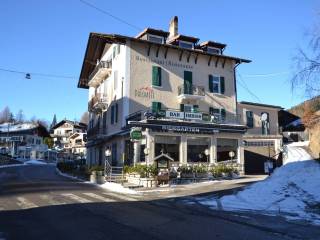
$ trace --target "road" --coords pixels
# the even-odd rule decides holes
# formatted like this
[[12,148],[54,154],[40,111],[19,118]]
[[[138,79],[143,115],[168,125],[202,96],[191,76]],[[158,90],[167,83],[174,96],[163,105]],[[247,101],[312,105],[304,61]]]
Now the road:
[[79,182],[57,175],[54,166],[46,165],[32,165],[27,166],[4,168],[0,169],[0,240],[23,239],[43,239],[47,240],[54,239],[131,239],[216,239],[259,239],[263,240],[294,239],[320,239],[320,232],[314,227],[301,224],[289,223],[278,217],[271,217],[249,214],[229,213],[218,211],[214,211],[199,205],[185,202],[187,198],[176,198],[157,200],[146,200],[145,196],[125,195],[104,190],[91,184]]

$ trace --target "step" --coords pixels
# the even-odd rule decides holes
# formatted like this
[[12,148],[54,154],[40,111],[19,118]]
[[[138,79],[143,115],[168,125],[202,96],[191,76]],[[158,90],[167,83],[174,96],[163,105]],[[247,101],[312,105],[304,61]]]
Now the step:
[[139,185],[131,183],[125,182],[127,183],[123,183],[123,187],[131,189],[143,188],[143,185]]

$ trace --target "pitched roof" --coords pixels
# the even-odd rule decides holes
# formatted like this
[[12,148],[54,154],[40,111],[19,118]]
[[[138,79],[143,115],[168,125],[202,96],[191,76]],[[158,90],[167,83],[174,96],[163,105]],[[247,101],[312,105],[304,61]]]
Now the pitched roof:
[[76,128],[80,128],[85,129],[87,128],[87,125],[83,123],[69,120],[63,120],[59,122],[51,129],[55,129],[61,126],[66,123],[68,123],[72,125]]
[[273,105],[258,103],[243,101],[237,103],[247,105],[258,106],[270,108],[283,109],[281,106]]

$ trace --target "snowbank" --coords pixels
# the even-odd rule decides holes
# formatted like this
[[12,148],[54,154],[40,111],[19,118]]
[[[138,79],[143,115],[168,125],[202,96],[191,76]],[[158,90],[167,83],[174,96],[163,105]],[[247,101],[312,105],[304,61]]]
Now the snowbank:
[[25,161],[24,164],[28,165],[32,164],[30,165],[39,165],[48,164],[45,162],[40,160],[32,159],[31,160]]
[[203,204],[216,208],[221,208],[225,210],[255,210],[270,214],[282,214],[287,217],[293,219],[301,219],[311,221],[316,224],[320,224],[320,164],[314,161],[305,149],[298,144],[293,144],[287,146],[288,156],[286,164],[274,172],[270,177],[263,181],[254,184],[235,195],[226,196],[219,199],[199,201]]
[[137,194],[137,192],[131,189],[126,188],[124,187],[120,184],[109,182],[107,182],[101,185],[98,186],[101,187],[110,191],[119,192],[117,193],[133,194]]

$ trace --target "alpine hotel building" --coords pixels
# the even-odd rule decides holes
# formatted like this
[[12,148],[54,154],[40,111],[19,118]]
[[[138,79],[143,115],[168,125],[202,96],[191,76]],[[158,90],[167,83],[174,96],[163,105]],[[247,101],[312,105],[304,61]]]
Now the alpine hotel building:
[[[154,158],[162,153],[166,153],[174,160],[175,164],[212,163],[228,160],[230,150],[235,153],[234,159],[243,166],[243,141],[242,137],[247,128],[237,114],[237,95],[235,71],[240,63],[250,63],[250,60],[224,55],[225,44],[209,41],[199,43],[199,38],[178,34],[178,18],[174,17],[170,23],[169,32],[148,28],[135,37],[130,37],[114,34],[90,33],[78,86],[89,90],[88,108],[90,113],[90,120],[88,128],[87,159],[89,165],[103,164],[105,157],[105,151],[108,147],[111,151],[110,164],[115,165],[131,164],[143,162],[147,164],[152,164]],[[143,138],[139,141],[130,141],[130,133],[132,129],[141,129]],[[209,155],[205,155],[205,149],[209,149]]]

